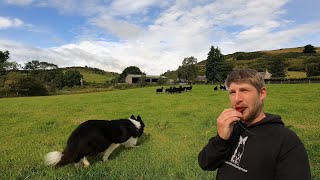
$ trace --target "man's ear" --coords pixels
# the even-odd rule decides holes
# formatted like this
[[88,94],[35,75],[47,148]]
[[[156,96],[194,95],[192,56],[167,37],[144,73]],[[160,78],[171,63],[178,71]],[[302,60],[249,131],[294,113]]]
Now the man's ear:
[[260,100],[264,101],[263,100],[266,98],[267,94],[267,90],[266,87],[262,87],[264,88],[261,88],[259,95],[260,95]]

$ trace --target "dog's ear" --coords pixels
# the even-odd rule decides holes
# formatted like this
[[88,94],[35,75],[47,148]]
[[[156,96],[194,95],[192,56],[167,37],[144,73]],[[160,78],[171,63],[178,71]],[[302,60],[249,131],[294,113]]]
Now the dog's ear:
[[134,115],[131,115],[130,119],[136,120],[136,119]]
[[138,121],[142,121],[140,115],[138,115],[137,118]]

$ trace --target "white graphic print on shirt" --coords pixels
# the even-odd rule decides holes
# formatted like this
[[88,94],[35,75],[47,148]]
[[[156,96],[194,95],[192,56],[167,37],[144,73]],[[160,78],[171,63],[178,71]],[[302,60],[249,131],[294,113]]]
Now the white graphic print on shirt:
[[238,165],[240,165],[241,158],[244,152],[245,144],[248,138],[249,137],[242,137],[240,134],[240,136],[237,148],[235,149],[234,153],[231,158],[230,162],[225,162],[228,164],[242,171],[247,172],[247,170],[242,168]]

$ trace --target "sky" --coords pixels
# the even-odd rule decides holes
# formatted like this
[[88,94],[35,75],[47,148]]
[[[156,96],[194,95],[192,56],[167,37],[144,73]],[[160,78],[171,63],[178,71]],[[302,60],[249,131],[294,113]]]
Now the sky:
[[200,62],[207,58],[211,46],[218,47],[224,55],[236,52],[248,52],[264,50],[273,50],[283,48],[302,47],[308,44],[315,46],[320,46],[320,14],[319,10],[320,0],[165,0],[29,0],[0,0],[0,51],[10,51],[10,61],[14,61],[22,65],[33,60],[43,61],[55,64],[60,67],[83,66],[98,68],[106,71],[121,73],[126,67],[136,66],[149,75],[159,75],[169,70],[177,70],[185,58],[193,56]]

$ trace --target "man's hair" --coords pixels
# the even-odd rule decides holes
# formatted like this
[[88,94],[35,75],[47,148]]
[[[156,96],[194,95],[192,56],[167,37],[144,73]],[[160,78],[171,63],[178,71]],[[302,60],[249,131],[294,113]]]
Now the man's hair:
[[225,82],[226,87],[229,88],[231,83],[248,83],[255,87],[258,92],[265,86],[264,78],[261,73],[257,72],[256,70],[250,69],[239,69],[231,72],[228,76]]

